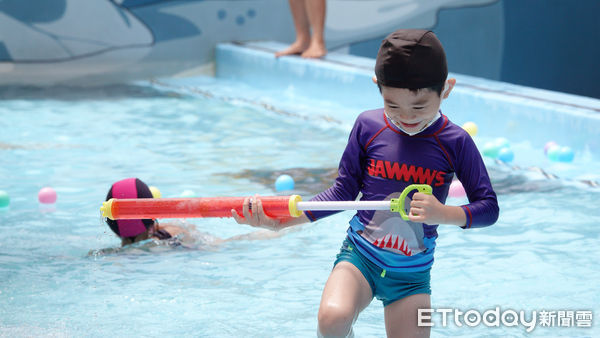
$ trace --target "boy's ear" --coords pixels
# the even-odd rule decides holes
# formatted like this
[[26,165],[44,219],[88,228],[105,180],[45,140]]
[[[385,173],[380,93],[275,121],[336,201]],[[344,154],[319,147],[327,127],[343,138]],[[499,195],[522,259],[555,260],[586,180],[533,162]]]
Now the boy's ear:
[[375,75],[372,77],[372,80],[375,85],[376,83],[377,85],[377,79]]
[[444,99],[448,98],[449,95],[456,83],[456,79],[455,78],[451,78],[446,81],[442,94],[442,99]]

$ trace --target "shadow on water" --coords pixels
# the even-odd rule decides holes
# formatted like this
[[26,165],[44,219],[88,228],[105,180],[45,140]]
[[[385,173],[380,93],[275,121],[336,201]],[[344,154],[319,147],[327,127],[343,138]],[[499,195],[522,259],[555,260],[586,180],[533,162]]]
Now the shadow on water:
[[492,181],[493,188],[497,195],[505,195],[532,192],[549,192],[562,189],[564,185],[558,178],[547,178],[542,176],[535,178],[528,177],[525,173],[508,170],[502,170],[493,167],[488,169],[489,174]]
[[145,85],[125,84],[90,87],[56,86],[41,87],[29,86],[0,86],[0,100],[27,100],[31,101],[38,100],[46,100],[50,99],[64,101],[123,99],[165,98],[181,98],[189,96],[187,95],[169,90],[159,90],[150,86]]
[[[595,181],[571,181],[546,172],[542,169],[536,167],[524,168],[501,166],[489,166],[488,170],[494,189],[498,195],[537,192],[550,192],[565,189],[570,187],[574,189],[583,188],[590,188],[594,190],[599,187]],[[293,193],[304,195],[315,195],[329,188],[337,177],[337,168],[291,168],[283,170],[244,170],[238,173],[226,173],[217,175],[238,179],[246,179],[252,182],[261,184],[272,189],[275,181],[280,175],[287,174],[294,178],[295,184]]]
[[217,174],[220,176],[224,176],[236,179],[246,179],[252,182],[258,183],[272,188],[275,181],[280,175],[286,174],[292,176],[295,183],[293,192],[297,194],[306,195],[314,195],[330,187],[337,176],[337,168],[288,168],[290,169],[272,171],[268,170],[244,170],[238,173],[231,173]]
[[572,189],[576,190],[581,189],[590,189],[593,191],[599,191],[600,183],[594,180],[580,180],[561,177],[547,171],[542,168],[533,166],[524,168],[514,165],[510,166],[499,161],[496,166],[488,166],[488,170],[494,189],[498,195],[531,192],[551,192],[559,190]]

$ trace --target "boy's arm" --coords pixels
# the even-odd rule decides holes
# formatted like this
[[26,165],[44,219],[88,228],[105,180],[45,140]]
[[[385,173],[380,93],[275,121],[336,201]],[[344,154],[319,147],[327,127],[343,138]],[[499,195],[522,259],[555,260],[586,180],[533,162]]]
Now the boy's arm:
[[471,138],[465,134],[464,138],[457,141],[459,145],[455,150],[457,154],[455,162],[455,171],[467,194],[470,203],[462,206],[448,206],[441,203],[435,196],[418,192],[413,195],[408,216],[410,221],[423,223],[431,225],[440,224],[448,224],[460,226],[464,229],[488,226],[496,222],[499,211],[496,195],[493,189],[486,169],[480,154]]
[[[248,197],[244,200],[242,212],[240,216],[235,209],[231,209],[232,217],[240,224],[247,224],[256,227],[264,228],[275,231],[288,227],[309,222],[309,220],[304,213],[299,217],[273,218],[266,215],[263,208],[262,203],[258,195],[252,197]],[[256,210],[250,211],[250,205],[256,206]]]
[[449,206],[442,204],[434,195],[419,193],[418,192],[414,194],[410,204],[410,211],[408,215],[410,221],[432,225],[439,224],[449,224],[464,227],[467,219],[462,207],[456,206]]
[[[350,134],[348,140],[346,147],[339,163],[338,176],[331,187],[310,199],[310,201],[354,201],[360,192],[362,185],[362,177],[365,166],[366,151],[361,141],[361,136],[363,126],[361,122],[361,116],[356,121]],[[304,213],[311,222],[341,212],[339,211],[305,211]]]
[[[349,136],[348,143],[340,161],[338,175],[333,185],[328,189],[310,199],[312,201],[343,201],[354,200],[358,194],[362,185],[362,171],[364,167],[364,157],[365,152],[359,139],[360,135],[361,125],[358,118]],[[287,218],[283,219],[271,218],[264,214],[260,200],[257,201],[258,208],[258,212],[254,213],[250,213],[249,202],[255,203],[248,198],[244,201],[243,215],[238,215],[236,211],[232,210],[232,217],[240,224],[248,224],[254,226],[275,230],[308,222],[313,222],[321,218],[340,212],[341,211],[305,211],[299,218]]]
[[477,148],[471,137],[466,136],[463,143],[457,159],[456,170],[457,177],[460,181],[464,188],[470,203],[465,205],[460,206],[465,216],[466,221],[463,227],[464,229],[488,226],[493,224],[498,220],[499,210],[496,194],[494,191],[488,174],[485,165]]

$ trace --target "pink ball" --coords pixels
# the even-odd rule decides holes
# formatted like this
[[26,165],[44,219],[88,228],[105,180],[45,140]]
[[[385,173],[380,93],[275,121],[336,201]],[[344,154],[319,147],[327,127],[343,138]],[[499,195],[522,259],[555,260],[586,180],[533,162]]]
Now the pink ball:
[[456,180],[454,180],[451,184],[449,188],[449,193],[448,193],[450,197],[458,198],[462,198],[466,196],[466,193],[460,181]]
[[544,149],[544,154],[546,155],[548,154],[548,150],[552,147],[557,146],[559,145],[557,143],[553,141],[550,141],[546,143]]
[[38,199],[40,203],[48,204],[52,204],[56,202],[57,198],[57,196],[56,192],[53,188],[49,187],[44,187],[39,191],[38,195]]

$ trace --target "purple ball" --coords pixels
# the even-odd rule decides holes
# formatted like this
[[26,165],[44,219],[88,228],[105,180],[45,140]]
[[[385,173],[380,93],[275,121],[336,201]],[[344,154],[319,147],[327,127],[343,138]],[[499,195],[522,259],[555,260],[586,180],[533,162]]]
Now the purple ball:
[[558,146],[558,144],[557,143],[553,141],[550,141],[546,143],[544,147],[544,154],[546,155],[548,154],[548,150],[552,147],[554,146]]

